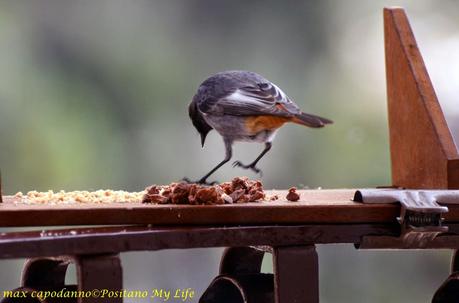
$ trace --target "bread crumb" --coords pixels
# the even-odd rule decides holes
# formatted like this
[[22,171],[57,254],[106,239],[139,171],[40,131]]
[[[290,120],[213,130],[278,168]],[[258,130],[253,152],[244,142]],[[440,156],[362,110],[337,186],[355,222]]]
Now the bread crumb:
[[58,192],[54,192],[50,190],[46,192],[30,191],[25,194],[20,192],[16,193],[14,197],[17,199],[16,203],[33,204],[68,204],[83,203],[81,204],[90,203],[121,203],[140,202],[146,191],[138,192],[133,192],[110,190],[99,190],[91,192],[87,191],[73,191],[67,192],[62,190]]

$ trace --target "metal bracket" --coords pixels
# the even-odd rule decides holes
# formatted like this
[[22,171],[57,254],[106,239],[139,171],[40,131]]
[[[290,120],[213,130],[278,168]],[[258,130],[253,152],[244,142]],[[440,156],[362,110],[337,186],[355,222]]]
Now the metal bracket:
[[[354,201],[368,204],[393,203],[401,203],[401,209],[400,216],[396,218],[401,226],[401,232],[400,239],[402,240],[403,246],[407,248],[422,247],[434,239],[438,235],[442,233],[448,232],[448,227],[442,224],[444,220],[443,214],[448,212],[448,207],[439,204],[459,204],[459,190],[416,190],[382,189],[365,189],[356,191],[354,197]],[[377,245],[377,241],[371,241],[372,245]]]
[[[267,303],[271,302],[282,303],[315,303],[319,302],[319,285],[318,256],[314,245],[306,245],[304,246],[280,246],[270,247],[266,246],[248,247],[232,247],[225,250],[220,266],[220,275],[215,278],[200,299],[198,303],[229,302],[252,303],[262,302]],[[273,274],[261,273],[261,266],[265,252],[273,253]]]

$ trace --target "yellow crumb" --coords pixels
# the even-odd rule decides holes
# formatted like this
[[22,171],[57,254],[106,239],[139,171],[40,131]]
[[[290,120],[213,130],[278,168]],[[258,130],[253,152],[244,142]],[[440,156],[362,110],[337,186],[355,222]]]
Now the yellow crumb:
[[135,202],[140,203],[145,192],[146,191],[136,192],[130,192],[119,190],[120,191],[110,190],[99,190],[90,192],[88,191],[75,191],[67,192],[62,190],[58,192],[54,192],[50,190],[46,192],[30,191],[25,194],[21,192],[16,193],[15,196],[17,203],[34,204],[61,204],[84,203],[130,203]]

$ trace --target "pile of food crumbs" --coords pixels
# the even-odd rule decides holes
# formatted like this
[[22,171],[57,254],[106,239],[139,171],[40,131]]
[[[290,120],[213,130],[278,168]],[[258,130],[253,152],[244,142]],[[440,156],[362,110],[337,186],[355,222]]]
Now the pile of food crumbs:
[[65,204],[88,203],[121,203],[140,202],[146,191],[138,192],[133,192],[108,190],[86,191],[76,191],[68,192],[64,191],[54,192],[51,190],[44,192],[30,191],[26,194],[19,192],[15,195],[16,203],[33,204]]
[[172,183],[166,186],[152,185],[146,189],[146,193],[141,201],[144,203],[167,204],[229,204],[236,203],[259,202],[265,200],[266,196],[264,192],[261,181],[250,180],[245,177],[235,177],[232,181],[210,186],[206,186],[197,184],[181,183]]
[[[43,192],[31,191],[26,194],[19,192],[15,195],[15,203],[20,204],[89,204],[94,203],[98,204],[121,203],[140,203],[165,204],[205,204],[210,205],[270,201],[274,201],[279,199],[278,195],[267,195],[264,191],[261,181],[251,180],[246,177],[236,177],[230,182],[226,182],[210,186],[183,182],[173,183],[166,185],[153,185],[140,192],[129,192],[120,190],[74,191],[68,192],[64,191],[54,192],[51,190],[47,192]],[[296,188],[291,188],[288,195],[285,198],[290,201],[296,201],[300,198],[296,192]]]

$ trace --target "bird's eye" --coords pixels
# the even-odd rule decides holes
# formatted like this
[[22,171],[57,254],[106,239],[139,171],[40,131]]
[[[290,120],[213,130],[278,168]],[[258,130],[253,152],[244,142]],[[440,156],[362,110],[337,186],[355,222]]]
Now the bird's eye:
[[261,83],[257,85],[261,88],[259,89],[265,90],[263,89],[267,89],[271,86],[267,83]]

